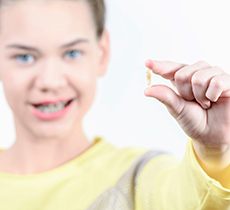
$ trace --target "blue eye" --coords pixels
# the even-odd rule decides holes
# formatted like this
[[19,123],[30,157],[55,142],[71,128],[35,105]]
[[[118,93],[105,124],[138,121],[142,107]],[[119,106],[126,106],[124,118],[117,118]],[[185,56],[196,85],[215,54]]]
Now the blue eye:
[[78,50],[70,50],[72,51],[68,51],[66,54],[69,58],[74,59],[80,57],[82,54],[82,52]]
[[16,55],[15,57],[17,61],[21,63],[28,64],[32,63],[35,59],[34,60],[34,56],[27,54],[23,54],[21,55]]

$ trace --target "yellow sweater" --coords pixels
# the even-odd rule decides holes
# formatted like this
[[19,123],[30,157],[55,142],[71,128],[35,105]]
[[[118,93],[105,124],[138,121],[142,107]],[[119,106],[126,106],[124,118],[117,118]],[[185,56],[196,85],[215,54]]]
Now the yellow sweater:
[[[19,175],[4,173],[0,173],[0,209],[5,210],[86,210],[101,194],[114,185],[117,181],[130,167],[133,162],[139,157],[146,152],[146,149],[138,148],[119,148],[101,139],[97,139],[92,147],[80,156],[50,171],[32,175]],[[177,162],[174,158],[168,155],[161,155],[149,161],[141,171],[136,182],[135,193],[135,210],[151,210],[155,209],[160,210],[221,210],[230,209],[230,191],[222,187],[219,183],[207,176],[198,164],[193,153],[191,144],[189,144],[184,158],[181,162]]]

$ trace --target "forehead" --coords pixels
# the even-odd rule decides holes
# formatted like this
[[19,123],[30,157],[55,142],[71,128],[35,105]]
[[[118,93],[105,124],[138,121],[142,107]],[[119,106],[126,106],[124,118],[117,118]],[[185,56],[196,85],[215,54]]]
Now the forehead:
[[55,0],[51,1],[25,0],[27,1],[22,1],[8,5],[2,8],[0,14],[0,42],[9,42],[13,40],[22,40],[26,40],[40,42],[45,41],[46,43],[59,42],[66,42],[63,39],[69,40],[76,36],[82,37],[93,36],[95,33],[95,28],[94,23],[89,5],[86,1],[73,1]]

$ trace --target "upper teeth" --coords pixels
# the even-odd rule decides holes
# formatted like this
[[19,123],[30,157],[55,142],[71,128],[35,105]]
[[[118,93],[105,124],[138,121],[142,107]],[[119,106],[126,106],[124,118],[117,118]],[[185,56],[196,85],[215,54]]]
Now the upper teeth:
[[47,113],[50,112],[56,112],[62,110],[65,106],[67,102],[59,102],[55,104],[53,104],[41,105],[37,107],[37,108],[43,112]]

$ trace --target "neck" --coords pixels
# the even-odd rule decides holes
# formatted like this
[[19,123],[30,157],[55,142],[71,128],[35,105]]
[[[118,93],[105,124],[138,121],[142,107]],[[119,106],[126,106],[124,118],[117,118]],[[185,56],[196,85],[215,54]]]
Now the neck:
[[59,139],[33,139],[33,141],[29,140],[30,138],[23,136],[17,135],[18,137],[15,143],[10,149],[5,152],[5,160],[10,161],[10,164],[8,164],[6,171],[21,174],[28,174],[37,173],[52,169],[78,156],[90,147],[90,143],[87,139],[83,132],[75,132],[67,136],[63,137]]

